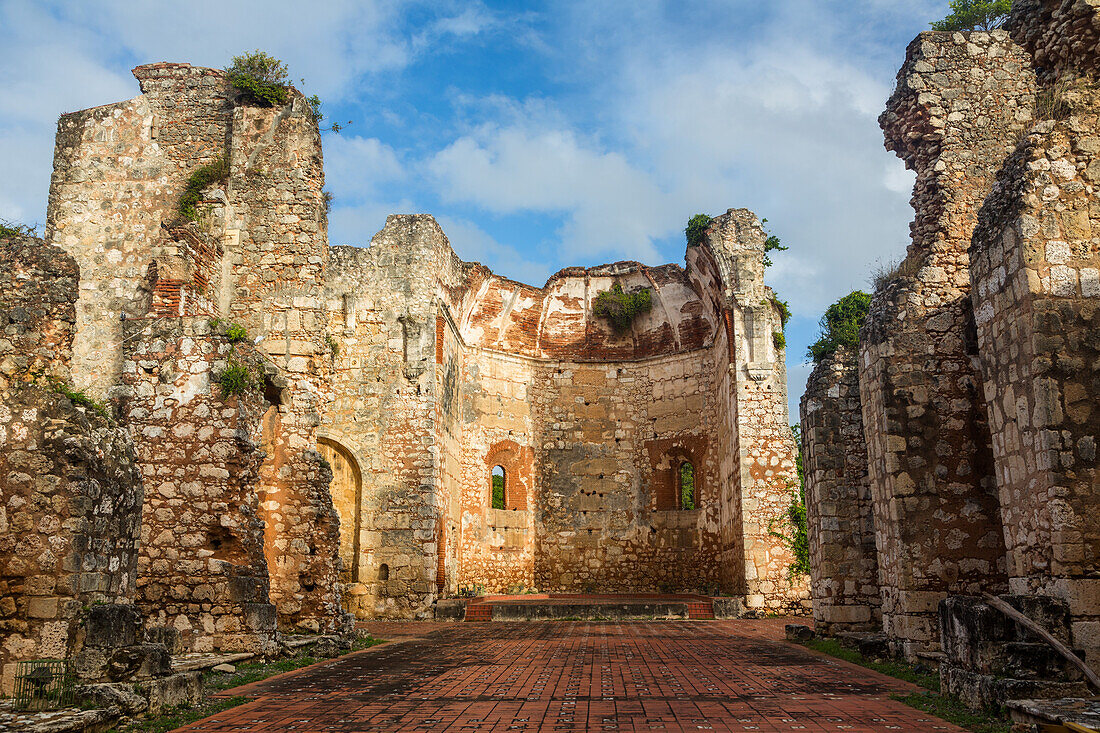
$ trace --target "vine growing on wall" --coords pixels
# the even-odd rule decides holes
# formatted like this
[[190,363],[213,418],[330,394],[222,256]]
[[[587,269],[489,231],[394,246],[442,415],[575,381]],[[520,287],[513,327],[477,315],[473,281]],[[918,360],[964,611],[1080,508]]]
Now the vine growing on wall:
[[593,311],[597,316],[608,319],[617,333],[623,333],[628,330],[636,317],[642,313],[649,312],[652,308],[652,295],[649,287],[630,292],[625,292],[619,283],[615,283],[611,290],[599,293],[594,302]]
[[770,521],[768,527],[768,534],[782,541],[794,557],[788,568],[789,579],[793,582],[797,576],[809,574],[811,567],[810,560],[805,491],[805,485],[801,455],[801,427],[793,424],[791,428],[796,444],[796,463],[798,479],[797,486],[792,483],[787,486],[790,491],[790,502],[782,515]]
[[226,180],[229,176],[229,165],[226,156],[221,156],[209,164],[201,166],[193,171],[188,178],[177,206],[178,213],[181,218],[188,221],[197,221],[199,217],[198,205],[202,200],[202,191],[212,185]]

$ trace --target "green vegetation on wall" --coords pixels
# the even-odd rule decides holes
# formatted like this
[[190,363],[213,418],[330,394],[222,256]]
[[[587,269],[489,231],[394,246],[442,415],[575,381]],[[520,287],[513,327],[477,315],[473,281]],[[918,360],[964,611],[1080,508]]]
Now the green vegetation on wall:
[[232,64],[225,69],[230,83],[241,95],[243,100],[252,104],[269,107],[285,105],[289,98],[289,80],[285,63],[259,50],[233,57]]
[[791,493],[790,503],[782,516],[770,522],[768,528],[769,535],[780,539],[795,557],[788,567],[789,578],[793,581],[797,576],[809,574],[811,566],[810,561],[805,490],[801,456],[801,426],[791,425],[796,445],[796,462],[798,473],[798,486],[790,485]]
[[222,399],[227,399],[232,396],[238,396],[259,388],[259,382],[248,367],[231,357],[226,368],[215,375],[215,379],[219,386]]
[[854,291],[836,302],[826,310],[819,322],[821,333],[819,339],[808,348],[808,355],[816,363],[834,353],[839,346],[858,347],[859,330],[869,311],[871,296],[863,291]]
[[37,231],[36,227],[32,227],[24,224],[3,219],[0,219],[0,239],[20,237],[33,237],[37,236]]
[[713,218],[705,214],[697,214],[690,219],[685,229],[685,233],[688,246],[700,246],[705,240],[705,233]]
[[186,183],[178,204],[178,214],[182,219],[196,222],[199,218],[198,204],[202,201],[202,191],[209,186],[227,179],[229,175],[229,167],[228,160],[223,156],[209,164],[201,166],[191,173]]
[[649,312],[652,307],[652,296],[649,287],[627,293],[622,290],[621,284],[615,283],[611,290],[599,293],[594,302],[593,312],[598,316],[608,319],[617,333],[623,333],[629,330],[635,318],[642,313]]
[[931,23],[933,30],[942,31],[972,31],[977,30],[988,31],[1003,27],[1012,9],[1012,0],[951,0],[950,5],[951,13],[942,20]]

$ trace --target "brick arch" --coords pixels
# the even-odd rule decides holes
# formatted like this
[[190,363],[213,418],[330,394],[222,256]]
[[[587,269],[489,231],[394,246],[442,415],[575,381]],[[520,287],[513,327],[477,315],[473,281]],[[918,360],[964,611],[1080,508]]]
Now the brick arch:
[[649,442],[646,447],[649,454],[652,473],[652,490],[650,498],[650,509],[659,511],[680,510],[680,467],[685,462],[690,462],[693,468],[694,480],[695,506],[697,510],[703,508],[708,500],[705,461],[707,446],[705,438],[697,436],[687,436],[683,438],[667,439]]
[[529,499],[533,485],[533,449],[528,446],[523,446],[511,439],[495,442],[487,452],[485,458],[485,491],[484,500],[486,506],[491,506],[491,475],[494,467],[501,466],[505,474],[505,510],[527,510],[530,505]]

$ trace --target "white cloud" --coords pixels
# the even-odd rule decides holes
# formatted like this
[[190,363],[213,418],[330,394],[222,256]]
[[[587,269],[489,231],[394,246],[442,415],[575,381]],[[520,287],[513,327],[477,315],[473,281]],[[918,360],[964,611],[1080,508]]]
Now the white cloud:
[[580,140],[572,130],[540,129],[537,121],[505,127],[487,126],[460,138],[432,158],[428,167],[437,178],[445,201],[469,202],[495,213],[546,212],[567,214],[567,220],[560,233],[564,254],[589,256],[600,253],[652,261],[657,255],[651,239],[668,233],[660,215],[664,195],[646,172],[638,170],[621,153],[602,151]]

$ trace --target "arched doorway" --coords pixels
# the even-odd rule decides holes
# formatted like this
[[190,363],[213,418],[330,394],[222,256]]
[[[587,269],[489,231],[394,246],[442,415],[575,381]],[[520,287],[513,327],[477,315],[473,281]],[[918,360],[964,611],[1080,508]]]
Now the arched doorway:
[[360,469],[355,459],[347,449],[331,439],[319,438],[318,447],[321,454],[331,467],[333,474],[330,490],[334,506],[340,518],[340,555],[343,566],[343,579],[347,582],[360,582],[360,549],[359,545],[362,484]]

